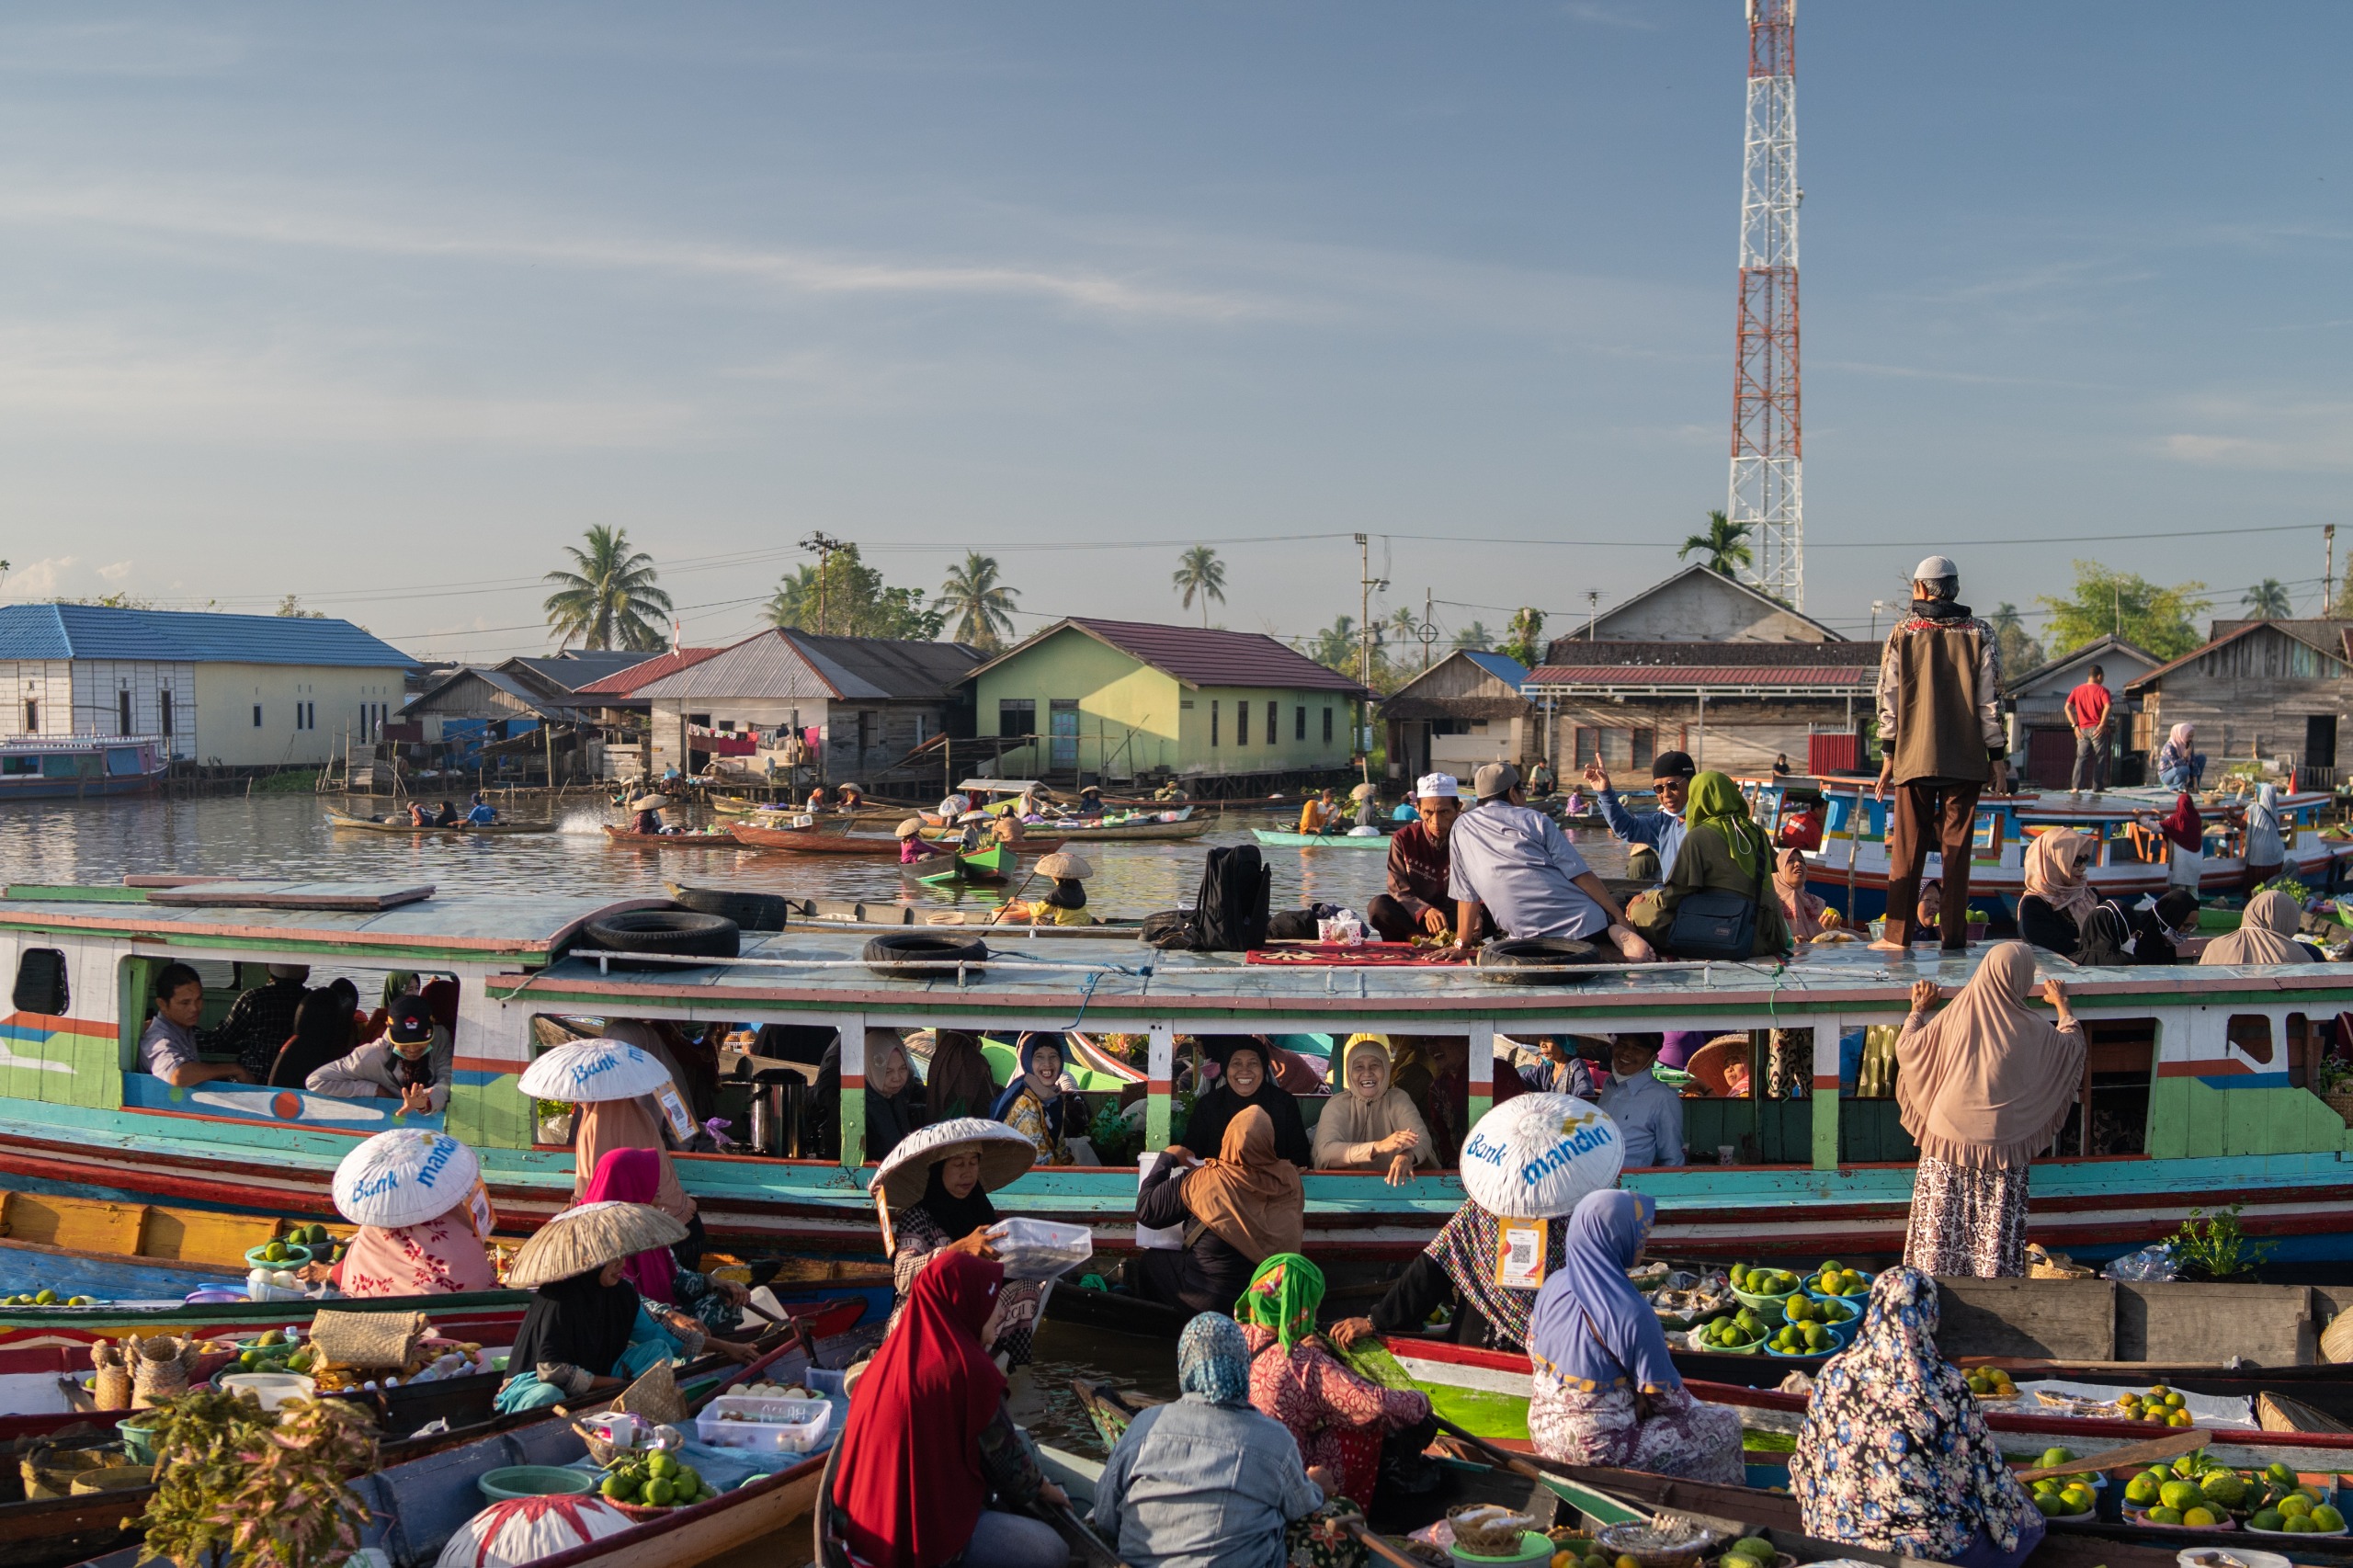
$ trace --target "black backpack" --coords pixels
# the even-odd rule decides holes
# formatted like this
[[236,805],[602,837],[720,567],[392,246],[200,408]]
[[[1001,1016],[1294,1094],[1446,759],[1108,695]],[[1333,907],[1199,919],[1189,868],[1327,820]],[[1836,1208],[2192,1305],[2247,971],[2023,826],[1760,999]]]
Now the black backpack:
[[1195,941],[1199,951],[1242,951],[1264,947],[1268,935],[1271,874],[1254,844],[1210,849],[1195,908]]

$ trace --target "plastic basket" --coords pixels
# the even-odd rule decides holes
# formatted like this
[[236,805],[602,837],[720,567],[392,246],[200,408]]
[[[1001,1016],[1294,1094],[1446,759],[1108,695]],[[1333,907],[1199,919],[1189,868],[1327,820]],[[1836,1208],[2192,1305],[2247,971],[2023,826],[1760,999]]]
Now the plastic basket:
[[1740,1303],[1756,1311],[1767,1323],[1778,1324],[1785,1320],[1785,1308],[1788,1301],[1799,1292],[1795,1290],[1779,1295],[1769,1296],[1755,1295],[1733,1287],[1732,1293]]
[[1035,1280],[1051,1279],[1086,1262],[1093,1256],[1092,1231],[1086,1226],[1016,1217],[992,1227],[990,1244],[1005,1267],[1006,1278]]
[[1859,1271],[1863,1283],[1861,1289],[1852,1294],[1837,1295],[1809,1290],[1804,1292],[1812,1299],[1820,1301],[1838,1301],[1851,1306],[1859,1307],[1867,1299],[1877,1274]]
[[745,1395],[722,1395],[715,1399],[698,1415],[695,1426],[699,1442],[710,1447],[777,1452],[807,1453],[823,1442],[832,1418],[831,1401],[813,1401]]

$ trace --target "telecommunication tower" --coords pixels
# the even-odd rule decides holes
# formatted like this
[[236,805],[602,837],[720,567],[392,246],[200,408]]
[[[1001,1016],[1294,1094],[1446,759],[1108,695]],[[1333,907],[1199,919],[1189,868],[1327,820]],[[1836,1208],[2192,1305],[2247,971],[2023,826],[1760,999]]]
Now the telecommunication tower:
[[1797,608],[1803,608],[1798,221],[1802,194],[1796,180],[1794,0],[1746,0],[1749,47],[1734,404],[1727,514],[1732,522],[1750,524],[1753,578],[1764,590]]

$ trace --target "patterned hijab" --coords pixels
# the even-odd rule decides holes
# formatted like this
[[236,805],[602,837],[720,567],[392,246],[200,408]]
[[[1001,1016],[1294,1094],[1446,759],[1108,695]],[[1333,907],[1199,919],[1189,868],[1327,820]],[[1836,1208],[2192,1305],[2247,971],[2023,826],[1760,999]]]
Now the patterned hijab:
[[1646,1394],[1682,1387],[1655,1312],[1635,1290],[1626,1277],[1654,1223],[1656,1205],[1652,1198],[1619,1188],[1587,1194],[1567,1221],[1564,1265],[1550,1274],[1535,1299],[1529,1348],[1533,1362],[1571,1386],[1592,1392],[1628,1384]]
[[1722,836],[1743,877],[1754,880],[1770,849],[1761,827],[1756,823],[1735,782],[1726,774],[1713,770],[1698,773],[1691,782],[1685,817],[1688,829],[1711,825]]
[[1830,1358],[1819,1377],[1790,1469],[1806,1535],[1949,1562],[1982,1531],[2004,1553],[2017,1550],[2022,1520],[2034,1507],[2004,1462],[1961,1371],[1941,1358],[1933,1341],[1939,1321],[1937,1288],[1929,1277],[1906,1266],[1886,1269],[1872,1285],[1866,1318],[1852,1347]]
[[[1539,1290],[1499,1285],[1495,1278],[1501,1231],[1496,1216],[1468,1199],[1426,1250],[1440,1267],[1468,1305],[1477,1311],[1491,1327],[1496,1348],[1523,1349],[1529,1342],[1530,1317]],[[1569,1226],[1556,1219],[1547,1225],[1546,1277],[1564,1267]]]
[[1233,1315],[1237,1321],[1274,1331],[1286,1352],[1313,1332],[1316,1314],[1325,1292],[1325,1279],[1318,1267],[1303,1256],[1292,1252],[1272,1255],[1257,1267],[1244,1295],[1237,1301]]
[[1239,1324],[1223,1313],[1205,1312],[1194,1317],[1182,1333],[1177,1348],[1180,1388],[1183,1397],[1218,1405],[1246,1405],[1249,1401],[1250,1356],[1248,1343]]

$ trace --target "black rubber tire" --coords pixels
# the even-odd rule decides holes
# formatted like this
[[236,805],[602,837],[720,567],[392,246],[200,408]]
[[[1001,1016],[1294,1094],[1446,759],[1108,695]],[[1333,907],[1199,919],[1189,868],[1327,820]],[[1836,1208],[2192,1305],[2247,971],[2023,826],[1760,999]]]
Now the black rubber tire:
[[[583,926],[580,947],[597,950],[642,953],[670,958],[731,959],[740,951],[741,928],[736,922],[720,915],[683,909],[627,911],[590,920]],[[613,960],[616,967],[664,970],[676,967],[669,964],[631,964]]]
[[[1612,962],[1612,955],[1593,944],[1572,938],[1506,938],[1489,943],[1479,950],[1475,963],[1484,978],[1495,983],[1531,985],[1584,983],[1597,976],[1600,967]],[[1561,972],[1564,966],[1586,968],[1590,972]]]
[[688,888],[677,892],[676,901],[684,910],[723,917],[734,921],[743,931],[770,934],[785,930],[795,901],[775,893],[730,892],[717,889]]
[[[932,930],[879,935],[867,941],[861,957],[869,967],[882,977],[915,981],[955,980],[956,971],[937,966],[961,961],[970,966],[964,971],[969,977],[982,974],[981,965],[989,956],[984,941]],[[914,967],[909,960],[919,960],[924,967]]]

